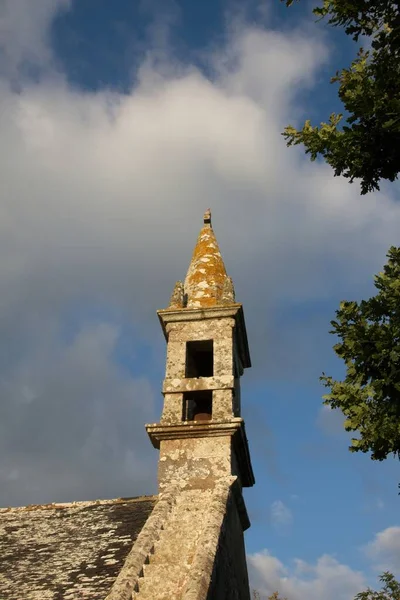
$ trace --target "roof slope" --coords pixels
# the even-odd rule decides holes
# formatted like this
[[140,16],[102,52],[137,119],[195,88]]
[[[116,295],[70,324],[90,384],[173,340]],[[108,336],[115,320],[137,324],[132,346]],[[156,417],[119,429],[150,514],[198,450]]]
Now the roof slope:
[[114,582],[133,544],[157,502],[157,496],[136,498],[33,506],[0,510],[0,600],[77,600],[82,599],[103,600]]

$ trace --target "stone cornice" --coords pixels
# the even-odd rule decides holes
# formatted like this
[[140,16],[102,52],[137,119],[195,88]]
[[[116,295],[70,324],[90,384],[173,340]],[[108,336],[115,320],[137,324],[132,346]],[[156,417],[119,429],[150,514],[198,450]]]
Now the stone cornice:
[[159,449],[161,441],[165,440],[210,437],[231,436],[239,467],[241,480],[243,487],[251,487],[255,482],[254,476],[251,464],[248,442],[246,437],[244,421],[242,418],[236,417],[229,420],[184,422],[176,424],[146,424],[146,430],[154,447]]

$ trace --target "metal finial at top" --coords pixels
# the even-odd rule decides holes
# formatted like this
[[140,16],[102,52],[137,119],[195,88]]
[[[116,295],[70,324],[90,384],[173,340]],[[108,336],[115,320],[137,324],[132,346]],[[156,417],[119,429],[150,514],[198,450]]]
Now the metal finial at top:
[[211,210],[209,207],[204,214],[204,224],[209,224],[211,227]]

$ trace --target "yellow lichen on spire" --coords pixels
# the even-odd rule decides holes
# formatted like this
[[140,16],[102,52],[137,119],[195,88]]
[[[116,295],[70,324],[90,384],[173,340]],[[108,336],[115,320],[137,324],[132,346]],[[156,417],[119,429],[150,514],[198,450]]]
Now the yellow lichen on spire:
[[204,308],[226,303],[224,292],[226,285],[227,275],[225,267],[211,223],[211,212],[209,208],[204,215],[204,223],[197,240],[184,284],[185,302],[185,307],[190,308]]

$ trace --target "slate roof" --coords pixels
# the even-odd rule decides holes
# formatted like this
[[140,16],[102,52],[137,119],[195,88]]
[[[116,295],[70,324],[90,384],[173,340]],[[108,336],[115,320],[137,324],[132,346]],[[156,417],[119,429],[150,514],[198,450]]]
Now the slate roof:
[[157,496],[137,498],[31,506],[19,508],[0,509],[0,600],[6,600],[90,600],[104,600],[119,572],[133,544],[157,502]]

